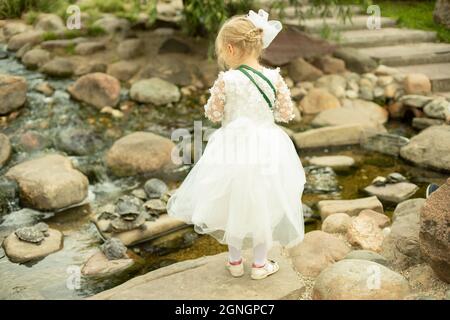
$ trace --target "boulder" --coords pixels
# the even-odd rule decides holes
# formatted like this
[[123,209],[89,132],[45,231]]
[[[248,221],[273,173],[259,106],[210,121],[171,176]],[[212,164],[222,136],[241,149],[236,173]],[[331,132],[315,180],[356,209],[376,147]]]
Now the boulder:
[[73,62],[69,59],[60,57],[57,57],[46,63],[41,67],[40,71],[45,74],[55,77],[62,77],[60,78],[68,77],[72,76],[74,72],[75,67]]
[[39,245],[32,243],[26,242],[21,240],[13,233],[8,236],[3,242],[3,247],[7,256],[12,262],[19,263],[25,263],[30,261],[37,260],[41,259],[52,253],[59,251],[63,248],[63,234],[59,231],[51,228],[48,230],[49,236],[44,239]]
[[450,125],[441,125],[439,126],[432,126],[422,131],[417,135],[411,138],[409,143],[400,149],[400,156],[418,165],[435,169],[447,171],[450,171],[450,152],[447,151],[450,150]]
[[119,101],[121,88],[120,83],[117,79],[109,75],[102,73],[92,73],[81,77],[72,85],[68,87],[68,91],[74,99],[79,100],[100,109],[106,106],[110,106],[113,107],[117,105]]
[[317,166],[325,167],[329,167],[336,171],[341,171],[346,170],[355,165],[355,161],[352,157],[341,155],[335,155],[333,156],[323,156],[313,157],[308,160],[309,164]]
[[448,178],[445,184],[431,194],[426,200],[422,208],[420,216],[420,221],[419,244],[422,255],[432,268],[439,278],[450,284],[450,249],[449,232],[450,210],[450,178]]
[[381,254],[388,260],[390,264],[396,268],[403,270],[421,262],[422,258],[419,246],[420,212],[425,200],[418,198],[407,200],[397,205],[393,214],[393,221],[390,232],[383,241]]
[[171,140],[149,132],[135,132],[117,140],[106,154],[106,161],[108,166],[117,176],[129,176],[138,174],[154,172],[172,164],[171,154],[175,145]]
[[327,217],[322,223],[321,230],[328,233],[337,233],[346,234],[346,233],[351,222],[351,218],[348,214],[344,213],[336,213]]
[[177,86],[164,80],[157,78],[150,78],[152,79],[141,80],[133,84],[130,90],[130,95],[132,99],[138,102],[143,103],[151,103],[157,105],[164,105],[170,103],[179,101],[181,96],[180,91]]
[[416,193],[419,188],[417,185],[407,182],[398,182],[400,183],[388,184],[381,186],[370,185],[365,188],[364,187],[364,191],[371,195],[375,196],[382,201],[391,202],[396,204],[404,201],[408,199]]
[[375,103],[358,99],[354,100],[345,99],[341,108],[328,109],[320,112],[313,120],[311,124],[315,126],[331,126],[342,125],[357,124],[376,127],[387,122],[388,117],[388,113],[386,110]]
[[99,135],[95,134],[92,130],[80,127],[70,127],[66,129],[60,129],[57,134],[55,144],[59,150],[63,150],[65,152],[69,155],[76,155],[80,156],[92,154],[102,148],[102,141]]
[[142,40],[140,39],[126,39],[119,44],[117,48],[117,51],[120,58],[125,60],[129,59],[133,59],[143,55],[144,51],[144,45]]
[[138,80],[154,78],[159,78],[178,86],[189,86],[196,81],[196,79],[201,77],[197,64],[189,63],[188,57],[181,55],[172,55],[162,55],[152,58],[148,64],[141,70],[137,76]]
[[327,91],[326,89],[315,88],[310,90],[306,96],[300,101],[300,108],[303,113],[308,114],[313,114],[318,113],[325,110],[337,108],[342,107],[338,99]]
[[21,201],[31,207],[40,210],[57,210],[80,203],[87,197],[88,187],[88,179],[81,173],[73,168],[71,160],[61,155],[54,154],[44,156],[39,158],[23,162],[13,167],[6,173],[6,177],[15,181],[19,184]]
[[381,153],[386,154],[393,156],[399,156],[401,148],[409,143],[410,140],[407,138],[399,135],[387,133],[380,133],[366,137],[361,141],[361,145],[364,149],[374,151]]
[[364,217],[369,219],[373,221],[375,225],[381,228],[383,228],[387,227],[390,223],[390,219],[386,214],[382,213],[369,209],[364,209],[359,213],[358,217]]
[[102,42],[97,42],[91,41],[93,42],[82,42],[76,45],[75,50],[76,53],[80,55],[90,55],[95,53],[106,49],[106,45]]
[[292,259],[295,270],[305,276],[312,277],[319,276],[320,272],[334,263],[344,258],[349,253],[351,249],[346,245],[344,241],[328,233],[320,231],[312,231],[305,234],[303,242],[293,247],[289,251],[289,255]]
[[137,63],[129,61],[119,61],[117,62],[112,64],[108,66],[107,71],[108,74],[116,78],[121,81],[127,81],[131,79],[138,71],[139,70],[139,66]]
[[328,55],[319,58],[314,61],[315,66],[322,70],[325,74],[332,74],[341,73],[346,71],[345,66],[345,62],[341,59],[335,58]]
[[367,250],[353,250],[343,258],[346,259],[350,259],[365,260],[374,262],[382,265],[387,266],[388,264],[387,260],[384,257],[377,253],[373,251]]
[[26,95],[28,87],[26,79],[22,77],[5,74],[0,74],[0,115],[7,114],[19,108],[25,104],[27,97]]
[[35,29],[47,32],[51,32],[55,33],[66,30],[66,27],[63,21],[58,15],[54,14],[40,14],[37,19],[36,23],[35,24]]
[[2,28],[4,37],[7,39],[8,39],[17,34],[23,33],[29,29],[29,26],[28,26],[24,23],[20,21],[21,22],[10,22],[6,23],[4,27]]
[[380,264],[371,261],[351,259],[344,259],[327,268],[317,278],[313,290],[313,300],[401,300],[410,294],[410,288],[407,280],[401,275]]
[[9,138],[5,134],[1,133],[0,134],[0,168],[7,162],[11,154],[11,146]]
[[352,48],[339,48],[334,51],[333,55],[338,58],[344,61],[348,69],[354,72],[361,73],[369,72],[375,69],[377,65],[376,61],[369,56],[360,52],[356,49]]
[[366,209],[370,209],[380,213],[384,213],[383,207],[381,203],[376,196],[371,197],[363,198],[348,200],[322,200],[318,202],[318,207],[322,220],[324,220],[330,215],[337,213],[345,213],[351,216],[357,216],[362,210]]
[[381,229],[378,225],[376,220],[371,218],[369,215],[362,215],[360,214],[352,220],[348,228],[347,233],[347,238],[350,244],[361,248],[365,250],[369,250],[377,252],[380,252],[382,244],[384,237]]
[[92,277],[106,277],[119,274],[131,268],[134,264],[134,260],[129,258],[127,259],[107,260],[109,259],[100,251],[95,254],[89,258],[87,262],[82,266],[81,272],[83,276]]
[[296,82],[307,81],[313,81],[317,79],[323,75],[322,71],[304,60],[303,58],[297,58],[288,65],[288,73],[292,80]]
[[431,92],[431,83],[429,79],[426,75],[418,73],[412,73],[414,74],[409,74],[405,77],[404,84],[404,88],[407,94],[426,94],[430,92]]
[[407,106],[417,108],[421,108],[425,106],[425,105],[430,102],[434,99],[431,97],[415,94],[407,94],[409,95],[404,95],[398,99],[398,101]]
[[8,50],[13,51],[17,51],[23,47],[23,46],[28,45],[33,46],[38,44],[43,41],[43,36],[44,32],[40,31],[28,31],[15,35],[9,39],[8,44]]
[[443,97],[440,97],[435,99],[427,104],[425,106],[423,110],[426,115],[431,118],[433,118],[445,120],[450,119],[450,103],[448,100]]
[[117,33],[121,32],[123,33],[129,30],[131,25],[130,26],[130,22],[126,19],[122,18],[118,18],[113,15],[106,15],[94,22],[92,26],[95,27],[99,27],[109,34]]
[[51,57],[50,53],[48,51],[41,49],[33,49],[27,52],[26,52],[22,58],[22,63],[29,68],[33,69],[41,66],[49,61],[50,61]]
[[444,120],[439,119],[435,119],[420,117],[414,117],[412,120],[412,127],[419,130],[422,130],[432,126],[437,126],[445,124]]

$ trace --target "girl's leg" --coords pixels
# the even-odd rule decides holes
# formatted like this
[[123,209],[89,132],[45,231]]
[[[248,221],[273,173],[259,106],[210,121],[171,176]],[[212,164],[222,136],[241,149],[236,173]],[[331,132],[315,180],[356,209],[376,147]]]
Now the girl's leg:
[[263,242],[262,244],[256,245],[253,250],[254,263],[253,264],[254,267],[261,267],[265,265],[267,258],[267,251],[268,253],[267,247]]
[[241,251],[235,247],[234,247],[230,245],[228,246],[229,250],[228,254],[229,256],[229,260],[230,264],[240,264],[240,263],[242,259],[241,255]]

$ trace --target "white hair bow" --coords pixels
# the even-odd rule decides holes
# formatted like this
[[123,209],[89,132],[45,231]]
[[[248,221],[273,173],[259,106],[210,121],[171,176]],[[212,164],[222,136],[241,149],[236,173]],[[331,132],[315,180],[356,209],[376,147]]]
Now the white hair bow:
[[258,10],[258,14],[252,10],[249,11],[247,17],[257,28],[261,28],[263,31],[263,48],[267,48],[277,35],[282,29],[282,25],[280,21],[274,20],[268,21],[268,13],[262,9]]

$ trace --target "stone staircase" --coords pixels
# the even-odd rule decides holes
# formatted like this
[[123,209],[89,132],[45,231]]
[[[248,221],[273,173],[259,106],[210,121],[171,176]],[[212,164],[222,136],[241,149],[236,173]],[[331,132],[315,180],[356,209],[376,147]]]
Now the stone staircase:
[[[319,36],[325,22],[331,30],[336,31],[338,40],[334,42],[344,47],[354,48],[360,52],[369,56],[380,64],[395,67],[402,73],[423,73],[431,79],[432,91],[450,98],[450,43],[439,43],[435,32],[416,30],[398,27],[396,19],[381,17],[381,30],[369,30],[366,25],[368,16],[360,7],[350,6],[353,14],[352,22],[348,21],[344,24],[341,20],[334,17],[319,18],[311,17],[301,21],[296,17],[294,8],[286,8],[284,24],[300,26],[309,33]],[[309,12],[306,5],[302,12]]]

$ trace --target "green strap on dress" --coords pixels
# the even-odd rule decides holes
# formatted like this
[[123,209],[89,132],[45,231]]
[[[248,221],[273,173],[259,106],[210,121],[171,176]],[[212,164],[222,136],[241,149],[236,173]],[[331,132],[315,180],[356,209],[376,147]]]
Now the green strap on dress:
[[247,70],[251,71],[257,75],[269,84],[274,93],[275,98],[276,96],[276,90],[270,80],[259,71],[252,68],[246,65],[242,65],[238,67],[239,72],[240,71],[249,78],[252,83],[254,84],[265,100],[268,104],[271,109],[273,108],[272,104],[270,100],[264,92],[256,82],[253,77],[249,74]]

